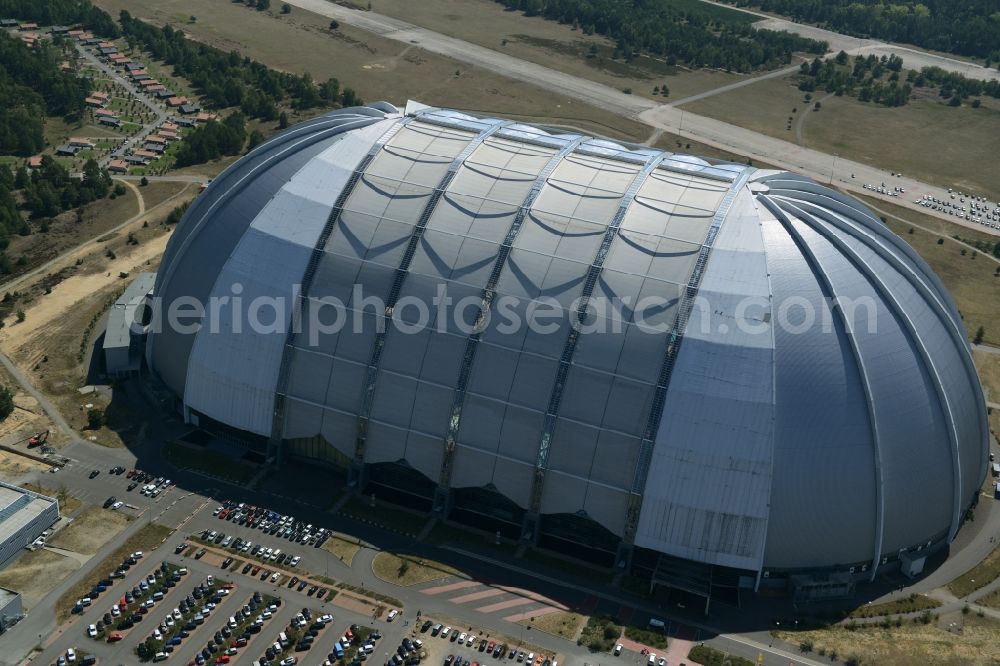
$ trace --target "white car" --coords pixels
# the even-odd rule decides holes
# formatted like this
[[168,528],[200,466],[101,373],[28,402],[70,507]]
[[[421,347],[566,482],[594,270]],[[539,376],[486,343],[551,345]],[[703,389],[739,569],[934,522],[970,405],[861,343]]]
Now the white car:
[[121,508],[124,504],[122,501],[117,501],[111,506],[112,510],[117,510]]
[[74,648],[68,648],[66,651],[66,658],[67,662],[74,663],[76,660],[76,654]]
[[110,613],[111,612],[112,617],[117,617],[121,615],[121,612],[118,605],[116,604],[111,607]]
[[387,621],[391,622],[398,616],[399,612],[398,610],[394,609],[392,610],[391,610],[387,618]]
[[464,631],[459,635],[457,643],[458,642],[460,644],[464,644],[467,635]]
[[279,572],[275,571],[271,576],[270,578],[270,582],[276,582],[279,576]]
[[614,656],[620,656],[622,652],[623,648],[623,646],[621,643],[617,644],[613,652]]
[[153,634],[152,634],[154,639],[157,640],[162,640],[162,634],[159,629],[160,628],[155,628]]
[[440,636],[443,638],[447,638],[451,631],[451,626],[447,626],[441,631]]
[[289,566],[293,567],[297,566],[301,559],[301,557],[297,555],[294,555],[289,563]]
[[87,635],[91,638],[96,638],[97,634],[98,634],[97,629],[95,624],[90,624],[87,629]]

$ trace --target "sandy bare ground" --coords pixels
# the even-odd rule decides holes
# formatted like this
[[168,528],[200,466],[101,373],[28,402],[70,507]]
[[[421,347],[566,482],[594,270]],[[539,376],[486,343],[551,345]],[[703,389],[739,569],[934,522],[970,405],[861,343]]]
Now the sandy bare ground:
[[84,555],[93,555],[106,543],[121,531],[128,523],[127,517],[120,513],[94,506],[88,509],[75,518],[72,523],[56,533],[50,541],[48,545]]
[[0,451],[0,479],[11,480],[29,472],[45,470],[47,466],[30,459],[11,453]]
[[81,566],[73,559],[45,550],[37,550],[23,554],[20,558],[0,572],[0,587],[16,590],[22,593],[25,608],[29,610],[33,607],[63,580]]
[[51,293],[38,299],[25,309],[26,321],[16,325],[13,318],[9,318],[0,336],[0,348],[7,352],[13,352],[43,332],[45,328],[75,304],[115,282],[125,282],[117,276],[123,271],[128,272],[159,259],[165,247],[170,234],[164,234],[133,248],[129,253],[122,252],[116,259],[108,261],[106,272],[73,276],[59,283]]

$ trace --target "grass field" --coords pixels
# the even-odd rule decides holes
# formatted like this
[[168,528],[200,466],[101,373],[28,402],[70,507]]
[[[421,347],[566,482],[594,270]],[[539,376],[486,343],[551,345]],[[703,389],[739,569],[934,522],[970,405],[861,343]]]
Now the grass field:
[[851,630],[839,625],[821,630],[794,632],[776,632],[776,636],[795,645],[807,643],[812,644],[812,659],[818,660],[816,655],[829,657],[835,654],[837,659],[844,661],[853,658],[859,666],[910,666],[916,664],[983,666],[1000,662],[1000,621],[970,615],[958,615],[958,624],[962,625],[960,633],[949,632],[933,624],[920,624],[908,621],[897,627],[868,626]]
[[29,610],[33,607],[63,580],[81,566],[75,559],[45,550],[35,550],[24,554],[0,572],[0,587],[15,590],[22,594],[25,607]]
[[399,555],[387,552],[381,552],[375,556],[371,567],[376,576],[387,582],[404,587],[439,579],[452,575],[461,575],[460,571],[447,565],[431,560],[420,558],[406,554]]
[[[720,71],[699,70],[693,71],[667,64],[649,57],[640,57],[629,63],[612,59],[615,43],[599,35],[586,35],[569,25],[508,11],[494,0],[379,0],[375,11],[454,37],[531,62],[620,89],[630,88],[635,94],[666,101],[678,99],[740,80],[744,76]],[[722,15],[743,23],[748,15],[719,7]],[[652,95],[652,88],[665,83],[669,86],[671,95],[667,98]],[[591,45],[597,46],[598,54],[594,57],[587,57]]]
[[957,597],[962,598],[968,595],[1000,577],[1000,545],[975,567],[948,584],[947,589]]
[[543,119],[550,123],[574,125],[587,130],[637,142],[649,136],[649,129],[639,122],[622,118],[602,109],[525,84],[421,50],[418,46],[404,44],[344,25],[331,33],[328,19],[297,8],[290,15],[270,15],[216,0],[150,0],[140,6],[130,0],[99,0],[96,4],[116,16],[122,8],[156,23],[176,22],[176,16],[197,15],[197,22],[183,27],[187,35],[227,51],[236,50],[277,69],[297,73],[309,72],[317,81],[337,76],[342,86],[354,88],[365,101],[384,99],[401,105],[408,99],[465,110],[487,112],[529,120]]
[[577,613],[561,611],[519,621],[519,624],[552,634],[568,640],[575,641],[587,618]]
[[[973,356],[987,400],[995,403],[1000,402],[1000,355],[977,350],[973,350]],[[989,414],[991,429],[994,433],[1000,433],[1000,410],[991,410]]]
[[[761,82],[691,103],[686,108],[690,111],[736,124],[769,135],[795,142],[795,132],[786,129],[788,117],[808,113],[803,128],[803,142],[808,147],[844,156],[941,186],[976,192],[996,200],[1000,195],[1000,185],[990,168],[1000,147],[1000,132],[996,131],[1000,118],[1000,110],[986,100],[978,110],[970,107],[953,108],[928,97],[915,98],[903,107],[891,108],[860,102],[847,96],[828,98],[817,113],[811,110],[812,102],[806,104],[792,77],[782,77]],[[826,93],[814,93],[814,99],[824,97]]]
[[88,509],[75,518],[70,524],[59,531],[49,540],[48,545],[86,555],[93,555],[106,543],[123,530],[130,520],[125,514],[95,506]]
[[334,535],[325,542],[322,547],[325,550],[336,556],[349,567],[351,565],[356,554],[360,551],[361,547],[356,540],[350,540]]
[[160,545],[174,531],[168,527],[155,523],[150,523],[142,527],[126,540],[124,544],[100,562],[94,565],[86,576],[60,597],[56,604],[56,615],[57,621],[62,622],[68,617],[75,602],[90,590],[96,582],[104,578],[117,567],[126,556],[136,551],[150,552]]
[[940,601],[923,595],[911,594],[907,598],[879,604],[861,606],[850,613],[851,618],[863,618],[876,617],[928,610],[932,610],[942,605]]

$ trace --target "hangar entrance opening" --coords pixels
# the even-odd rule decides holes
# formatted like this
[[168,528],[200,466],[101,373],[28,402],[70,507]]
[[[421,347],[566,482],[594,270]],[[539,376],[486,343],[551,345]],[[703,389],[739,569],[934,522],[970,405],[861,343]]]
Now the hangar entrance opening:
[[411,467],[404,459],[393,463],[376,463],[367,465],[363,494],[368,495],[375,494],[377,498],[405,507],[420,511],[430,511],[432,507],[436,484]]
[[481,487],[454,488],[451,492],[451,508],[447,516],[449,520],[478,529],[494,533],[499,532],[502,537],[515,540],[520,538],[525,510],[489,486]]
[[550,550],[568,555],[575,558],[609,568],[615,565],[615,559],[620,539],[605,528],[587,517],[575,514],[547,514],[540,517],[539,545]]

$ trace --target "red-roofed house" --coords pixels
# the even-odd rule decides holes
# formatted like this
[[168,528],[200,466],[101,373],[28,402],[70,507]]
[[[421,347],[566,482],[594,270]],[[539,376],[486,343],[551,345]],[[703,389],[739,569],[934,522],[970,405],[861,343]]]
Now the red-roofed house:
[[109,94],[105,92],[101,91],[91,91],[90,97],[101,100],[109,100]]
[[173,107],[178,107],[186,104],[188,101],[186,97],[172,97],[167,100],[168,106]]
[[158,85],[160,84],[158,80],[150,78],[140,82],[139,85],[144,88],[148,88],[149,86]]
[[201,112],[195,117],[196,121],[201,122],[206,122],[218,119],[218,114],[213,113]]
[[131,77],[144,76],[148,76],[148,73],[146,69],[137,69],[139,70],[134,70],[128,73]]
[[103,41],[98,43],[98,48],[115,48],[115,45],[112,43],[107,41]]
[[43,156],[39,155],[28,157],[27,164],[27,168],[40,168],[42,165],[42,157]]
[[143,149],[138,149],[140,150],[135,150],[133,154],[142,157],[153,159],[157,158],[158,156],[157,154],[151,151]]
[[34,30],[38,29],[38,24],[34,22],[27,22],[19,25],[19,30],[22,31],[30,30]]
[[160,136],[161,136],[169,141],[173,141],[180,138],[176,132],[168,130],[164,130],[160,129]]
[[160,127],[161,130],[171,131],[175,132],[179,130],[179,126],[177,124],[169,122],[164,122]]
[[60,70],[66,72],[73,71],[74,68],[72,66],[68,61],[63,61],[60,65]]
[[74,146],[78,146],[84,148],[93,148],[95,144],[85,138],[81,137],[71,137],[69,140],[69,145]]
[[121,160],[112,160],[109,164],[108,168],[110,172],[121,173],[126,173],[128,170],[128,165],[125,161]]
[[166,87],[161,84],[156,84],[146,87],[145,90],[147,92],[156,92],[166,90]]
[[79,37],[79,36],[84,34],[84,31],[79,29],[75,29],[77,30],[70,30],[67,34],[72,37]]
[[103,108],[99,108],[94,111],[95,116],[117,117],[116,113],[108,109]]
[[146,143],[167,144],[167,139],[159,135],[155,134],[151,134],[145,138]]
[[88,106],[95,107],[103,107],[106,103],[106,101],[98,98],[92,97],[88,97],[85,101]]

